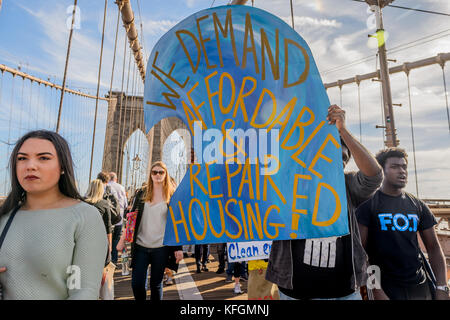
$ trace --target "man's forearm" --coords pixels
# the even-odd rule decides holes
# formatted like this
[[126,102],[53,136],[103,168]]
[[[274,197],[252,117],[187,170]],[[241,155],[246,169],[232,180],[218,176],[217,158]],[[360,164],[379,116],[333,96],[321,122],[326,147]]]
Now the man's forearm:
[[436,284],[439,285],[445,285],[447,284],[446,271],[446,269],[447,271],[445,258],[442,251],[440,247],[437,247],[430,251],[428,254],[431,266],[436,279]]
[[347,129],[348,128],[344,127],[339,131],[341,137],[347,146],[350,151],[355,162],[360,171],[367,176],[374,176],[378,174],[381,170],[381,168],[374,157],[372,155],[361,143],[359,143]]

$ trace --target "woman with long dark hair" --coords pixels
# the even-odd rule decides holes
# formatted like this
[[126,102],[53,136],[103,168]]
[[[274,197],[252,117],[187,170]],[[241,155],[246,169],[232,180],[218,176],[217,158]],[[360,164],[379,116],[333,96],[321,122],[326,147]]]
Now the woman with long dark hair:
[[[131,247],[132,287],[134,296],[136,300],[146,300],[146,294],[145,285],[149,263],[151,265],[150,280],[151,300],[162,300],[163,292],[163,287],[162,283],[165,269],[169,261],[169,256],[174,255],[176,264],[183,259],[182,246],[169,247],[163,245],[164,235],[168,212],[168,204],[173,193],[174,188],[169,176],[166,165],[162,162],[158,161],[151,166],[150,174],[146,188],[136,195],[136,200],[131,211],[137,211],[135,230]],[[125,247],[123,235],[117,246],[117,251],[122,251]]]
[[24,299],[28,300],[43,299],[49,300],[72,299],[98,299],[103,268],[107,251],[107,242],[105,228],[96,208],[82,201],[76,187],[71,152],[65,139],[55,132],[44,130],[36,130],[28,133],[18,140],[10,157],[11,190],[0,209],[0,234],[4,230],[8,220],[13,217],[0,251],[0,283],[3,287],[3,299]]

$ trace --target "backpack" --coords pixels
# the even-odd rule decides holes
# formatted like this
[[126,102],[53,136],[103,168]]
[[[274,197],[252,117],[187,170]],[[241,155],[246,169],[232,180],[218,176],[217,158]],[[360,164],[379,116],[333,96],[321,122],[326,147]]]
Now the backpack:
[[111,211],[111,224],[114,225],[120,222],[122,219],[120,212],[120,207],[119,203],[117,199],[112,192],[110,188],[110,186],[106,186],[104,196],[103,198],[109,202]]

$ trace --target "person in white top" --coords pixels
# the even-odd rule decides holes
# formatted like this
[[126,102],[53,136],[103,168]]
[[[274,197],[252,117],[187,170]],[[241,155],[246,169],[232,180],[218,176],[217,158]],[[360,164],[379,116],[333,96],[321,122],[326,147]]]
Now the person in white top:
[[[150,282],[151,300],[162,300],[163,292],[162,282],[165,268],[168,264],[170,255],[174,256],[176,264],[183,259],[182,246],[174,247],[163,246],[163,242],[168,211],[168,204],[173,193],[173,187],[168,174],[166,165],[163,162],[159,161],[152,165],[150,172],[151,172],[146,189],[136,195],[136,200],[132,210],[137,212],[135,230],[133,237],[133,242],[131,247],[132,287],[134,296],[136,300],[146,300],[146,292],[145,285],[148,266],[151,265]],[[117,251],[122,251],[125,247],[125,237],[123,234],[117,246]]]

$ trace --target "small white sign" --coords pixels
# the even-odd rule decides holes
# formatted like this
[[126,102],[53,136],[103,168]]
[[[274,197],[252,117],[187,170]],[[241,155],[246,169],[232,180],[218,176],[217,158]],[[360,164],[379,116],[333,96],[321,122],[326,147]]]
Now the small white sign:
[[272,245],[272,241],[254,241],[252,242],[235,242],[227,243],[228,261],[229,262],[247,261],[251,260],[268,259],[270,251]]

